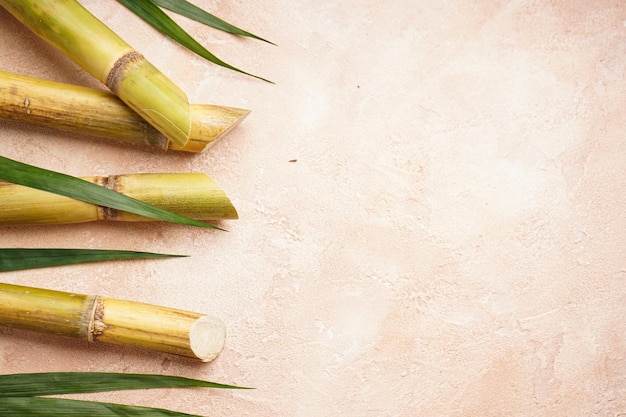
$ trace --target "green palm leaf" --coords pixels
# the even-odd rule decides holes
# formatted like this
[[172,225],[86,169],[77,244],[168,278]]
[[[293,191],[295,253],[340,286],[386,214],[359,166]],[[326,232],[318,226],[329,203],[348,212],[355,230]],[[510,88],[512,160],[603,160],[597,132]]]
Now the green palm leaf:
[[147,252],[112,250],[84,249],[63,249],[47,248],[43,249],[35,248],[0,248],[0,272],[12,271],[36,268],[40,268],[81,263],[116,260],[180,257],[185,255],[180,255],[162,254]]
[[0,156],[0,179],[9,182],[57,194],[98,205],[129,212],[154,219],[180,224],[206,228],[219,229],[215,226],[165,210],[79,178],[29,165]]
[[151,0],[117,0],[122,4],[156,29],[188,49],[211,62],[221,66],[262,80],[271,83],[271,81],[255,75],[246,72],[223,61],[210,52],[194,39],[162,10]]
[[48,395],[94,393],[99,392],[126,390],[166,388],[209,388],[232,389],[249,389],[249,388],[175,376],[143,374],[110,373],[102,372],[52,372],[48,373],[33,373],[0,375],[0,397],[27,397]]
[[26,397],[0,398],[0,416],[15,417],[108,417],[201,417],[201,416],[161,409],[145,407],[123,405],[108,403],[52,398]]
[[157,5],[201,23],[205,24],[214,28],[236,35],[249,37],[275,45],[274,43],[237,27],[200,8],[185,0],[153,0],[151,1]]

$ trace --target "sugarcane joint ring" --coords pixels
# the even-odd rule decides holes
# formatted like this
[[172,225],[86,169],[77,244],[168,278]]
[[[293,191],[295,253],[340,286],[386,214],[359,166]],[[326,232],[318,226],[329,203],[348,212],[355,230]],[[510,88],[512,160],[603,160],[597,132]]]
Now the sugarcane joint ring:
[[143,55],[136,51],[130,51],[117,60],[109,72],[105,83],[110,90],[116,93],[119,91],[119,87],[123,79],[124,75],[128,68],[140,61],[144,59]]

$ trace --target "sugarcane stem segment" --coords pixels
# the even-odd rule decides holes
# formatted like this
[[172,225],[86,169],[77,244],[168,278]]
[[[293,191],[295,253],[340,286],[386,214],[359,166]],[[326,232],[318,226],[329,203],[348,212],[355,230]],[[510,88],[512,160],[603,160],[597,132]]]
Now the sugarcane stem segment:
[[[238,215],[235,207],[224,191],[207,175],[199,173],[132,174],[103,177],[83,177],[83,179],[136,199],[192,218],[204,220],[219,220],[236,219]],[[117,221],[149,221],[149,218],[118,210],[114,210],[101,206],[15,184],[0,181],[0,226],[9,225],[42,224],[60,224],[77,223],[102,220]]]
[[225,327],[221,320],[193,312],[166,307],[98,296],[69,293],[58,291],[0,283],[0,325],[49,334],[77,338],[91,342],[98,342],[142,348],[188,357],[205,362],[215,359],[223,349],[225,341]]
[[[82,134],[114,139],[125,142],[150,145],[158,148],[200,153],[204,151],[219,140],[238,124],[249,114],[249,110],[208,104],[197,104],[189,105],[191,116],[191,130],[187,144],[181,147],[170,141],[111,92],[33,78],[0,70],[0,119],[23,122]],[[120,81],[119,77],[110,76],[112,84],[114,79]]]

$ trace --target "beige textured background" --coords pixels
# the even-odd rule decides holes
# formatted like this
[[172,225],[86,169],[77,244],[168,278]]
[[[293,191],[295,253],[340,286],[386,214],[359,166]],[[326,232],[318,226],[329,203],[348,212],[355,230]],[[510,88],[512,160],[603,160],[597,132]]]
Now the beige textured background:
[[[190,100],[249,108],[254,112],[223,141],[201,156],[162,153],[30,127],[0,122],[1,155],[76,175],[152,172],[202,171],[214,177],[234,201],[242,218],[224,223],[228,234],[161,224],[98,224],[3,229],[0,246],[33,246],[118,248],[192,254],[192,258],[78,266],[3,274],[6,282],[117,297],[210,313],[226,321],[229,335],[223,355],[206,366],[163,354],[83,343],[6,329],[0,329],[0,368],[3,373],[66,370],[167,373],[258,387],[253,392],[161,391],[91,395],[98,399],[148,405],[213,416],[626,416],[626,163],[626,6],[621,1],[348,1],[342,2],[197,0],[197,4],[277,43],[278,47],[230,37],[182,19],[178,20],[223,59],[276,81],[274,86],[225,71],[196,58],[155,33],[113,0],[82,2],[188,92]],[[88,75],[25,30],[7,13],[0,9],[0,68],[76,84],[99,86]]]

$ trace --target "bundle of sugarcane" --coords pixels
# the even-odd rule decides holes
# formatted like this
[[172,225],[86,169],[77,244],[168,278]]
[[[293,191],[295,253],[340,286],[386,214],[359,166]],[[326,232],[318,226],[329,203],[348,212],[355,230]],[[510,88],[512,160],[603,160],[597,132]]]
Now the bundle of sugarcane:
[[[139,174],[87,177],[83,179],[160,208],[198,220],[218,220],[235,219],[239,216],[231,201],[222,189],[209,176],[199,173],[187,173],[173,174]],[[0,225],[49,224],[62,224],[87,222],[99,220],[122,221],[147,221],[152,219],[127,212],[113,209],[20,185],[0,181]]]
[[162,134],[179,149],[185,149],[192,136],[193,118],[198,116],[190,107],[186,94],[140,54],[82,6],[74,0],[0,0],[0,4],[35,33],[60,50],[88,72],[102,82],[127,105]]
[[0,70],[0,119],[23,122],[67,131],[117,140],[130,143],[151,145],[164,150],[169,149],[193,152],[203,152],[238,124],[249,114],[249,110],[223,106],[195,104],[190,105],[191,121],[191,129],[188,142],[182,148],[173,143],[127,106],[115,95],[106,91],[39,79],[11,73]]
[[[189,104],[186,94],[134,49],[74,0],[0,0],[1,5],[34,32],[107,86],[112,93],[0,72],[0,118],[48,126],[64,130],[182,151],[201,152],[240,122],[250,111],[222,106]],[[157,219],[204,227],[215,227],[196,220],[236,219],[237,212],[225,193],[205,174],[137,174],[67,180],[52,185],[52,172],[26,170],[19,167],[20,163],[0,157],[0,178],[12,182],[0,182],[0,225],[72,223],[100,220],[139,221]],[[208,361],[214,359],[224,347],[224,327],[220,320],[199,314],[129,301],[4,284],[0,284],[0,324],[8,326],[52,334],[152,349]],[[112,205],[101,204],[113,191],[132,198],[125,202],[114,197]],[[78,190],[87,190],[89,197],[83,197]],[[106,190],[102,194],[92,188]],[[147,204],[155,207],[146,211]]]
[[91,342],[99,342],[139,347],[193,358],[206,362],[215,359],[223,349],[225,338],[225,327],[219,319],[201,314],[165,307],[92,295],[86,295],[0,283],[0,323],[4,326],[81,339]]

